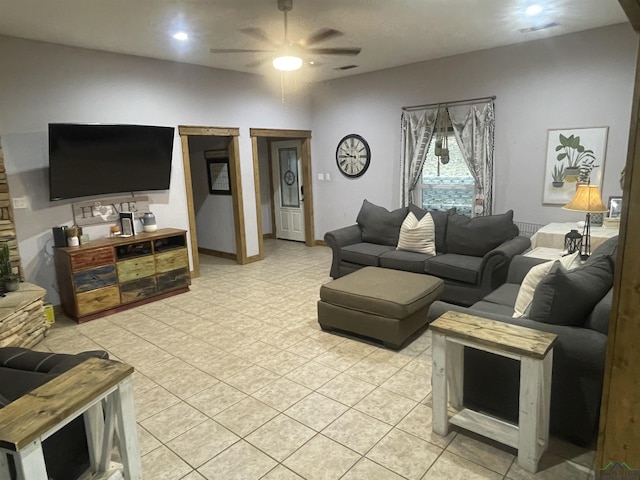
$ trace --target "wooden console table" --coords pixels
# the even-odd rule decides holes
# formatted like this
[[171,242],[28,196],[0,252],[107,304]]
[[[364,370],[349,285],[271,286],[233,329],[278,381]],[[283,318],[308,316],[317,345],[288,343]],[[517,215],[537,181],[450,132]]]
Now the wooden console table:
[[[142,480],[141,463],[138,446],[131,378],[134,368],[126,364],[109,360],[91,358],[86,361],[12,402],[0,410],[0,479],[10,478],[5,454],[12,455],[15,461],[19,480],[48,480],[42,446],[42,442],[76,418],[83,414],[89,449],[91,478],[108,479],[121,479],[132,480]],[[122,465],[111,462],[111,455],[116,427]]]
[[31,348],[44,338],[48,326],[45,321],[43,299],[47,290],[30,283],[24,282],[19,284],[19,289],[14,292],[7,292],[4,297],[0,297],[0,347],[15,346]]
[[[518,462],[525,470],[535,473],[540,457],[548,445],[549,433],[549,419],[553,349],[557,335],[461,313],[449,311],[430,324],[433,337],[432,355],[433,359],[432,387],[433,419],[432,428],[435,433],[444,436],[448,434],[449,423],[453,424],[518,449]],[[520,361],[520,385],[519,420],[517,425],[463,407],[463,388],[464,346],[481,350]],[[448,384],[451,396],[451,406],[458,412],[449,419],[448,412]]]

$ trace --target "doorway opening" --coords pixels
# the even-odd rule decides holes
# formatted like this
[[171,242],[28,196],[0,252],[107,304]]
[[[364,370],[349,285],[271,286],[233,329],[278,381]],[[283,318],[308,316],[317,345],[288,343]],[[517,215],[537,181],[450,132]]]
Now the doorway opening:
[[[310,144],[311,132],[306,130],[266,129],[251,128],[250,133],[252,142],[259,252],[256,259],[260,260],[264,258],[264,238],[286,238],[303,242],[308,246],[315,245],[314,234],[313,201]],[[278,231],[277,214],[286,225],[285,230],[296,230],[297,238],[290,238]],[[288,205],[293,205],[297,211],[293,213]],[[280,191],[283,185],[285,190]]]
[[234,259],[240,264],[247,263],[245,233],[238,144],[239,128],[179,126],[182,147],[190,238],[193,266],[193,277],[199,276],[200,270],[199,253]]

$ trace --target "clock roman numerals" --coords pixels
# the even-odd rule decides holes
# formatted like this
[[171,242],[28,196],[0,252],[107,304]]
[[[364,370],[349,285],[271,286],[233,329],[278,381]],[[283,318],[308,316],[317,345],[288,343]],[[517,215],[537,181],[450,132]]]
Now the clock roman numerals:
[[369,166],[371,154],[368,143],[360,136],[355,134],[351,134],[346,136],[340,141],[336,150],[336,159],[339,170],[346,176],[350,178],[357,178],[365,173]]

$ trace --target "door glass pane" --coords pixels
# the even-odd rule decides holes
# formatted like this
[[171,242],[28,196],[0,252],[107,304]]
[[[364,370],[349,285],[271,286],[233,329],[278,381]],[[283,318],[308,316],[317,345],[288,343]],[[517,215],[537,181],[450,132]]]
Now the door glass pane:
[[289,148],[282,148],[278,149],[281,197],[281,207],[300,207],[299,187],[298,176],[298,165],[297,150],[294,146]]

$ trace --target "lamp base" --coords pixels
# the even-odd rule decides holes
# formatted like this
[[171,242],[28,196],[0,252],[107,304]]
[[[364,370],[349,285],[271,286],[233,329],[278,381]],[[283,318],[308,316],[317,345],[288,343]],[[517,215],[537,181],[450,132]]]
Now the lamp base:
[[586,214],[585,224],[583,228],[583,233],[582,244],[580,252],[580,257],[582,261],[586,261],[589,257],[591,253],[590,242],[590,230],[591,218],[590,220],[591,213]]

